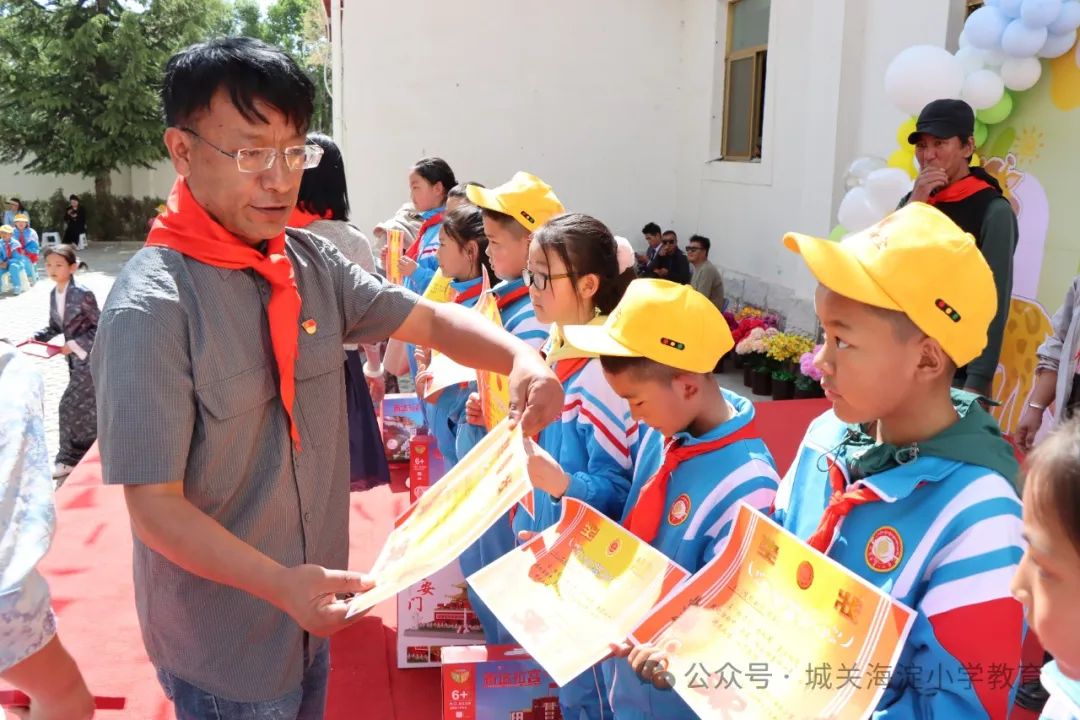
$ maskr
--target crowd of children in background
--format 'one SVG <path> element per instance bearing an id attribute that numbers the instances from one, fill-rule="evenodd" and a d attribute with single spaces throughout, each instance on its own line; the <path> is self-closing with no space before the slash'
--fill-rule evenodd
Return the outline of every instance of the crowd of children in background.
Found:
<path id="1" fill-rule="evenodd" d="M 664 243 L 658 226 L 649 251 L 637 256 L 598 219 L 566 210 L 547 182 L 521 171 L 499 187 L 459 186 L 445 161 L 425 158 L 409 174 L 413 201 L 423 220 L 400 267 L 410 285 L 423 294 L 439 276 L 448 282 L 445 300 L 472 306 L 490 274 L 504 327 L 540 350 L 565 386 L 562 418 L 526 444 L 533 491 L 530 513 L 518 506 L 459 558 L 466 577 L 558 520 L 561 497 L 579 498 L 621 523 L 693 574 L 723 548 L 739 503 L 750 503 L 818 550 L 919 612 L 881 703 L 888 717 L 1007 717 L 1017 683 L 992 683 L 955 674 L 924 682 L 932 668 L 1019 667 L 1027 620 L 1059 660 L 1043 671 L 1058 703 L 1076 703 L 1080 663 L 1075 605 L 1066 599 L 1080 588 L 1080 424 L 1065 424 L 1020 473 L 1012 448 L 978 397 L 952 388 L 953 371 L 981 352 L 996 305 L 993 276 L 971 237 L 929 205 L 914 204 L 840 243 L 794 234 L 785 237 L 787 248 L 801 255 L 819 283 L 815 303 L 824 336 L 815 361 L 833 409 L 811 423 L 791 469 L 777 467 L 755 426 L 753 402 L 719 387 L 712 371 L 734 343 L 715 303 L 686 285 L 664 279 L 654 271 Z M 613 656 L 559 690 L 564 718 L 693 718 L 694 714 L 661 678 L 662 654 L 654 647 L 613 646 Z M 474 383 L 427 397 L 427 422 L 450 466 L 485 433 Z M 470 596 L 489 644 L 514 641 L 476 595 Z M 422 398 L 430 354 L 421 348 L 407 354 Z M 1023 507 L 1016 492 L 1024 475 L 1028 480 Z"/>

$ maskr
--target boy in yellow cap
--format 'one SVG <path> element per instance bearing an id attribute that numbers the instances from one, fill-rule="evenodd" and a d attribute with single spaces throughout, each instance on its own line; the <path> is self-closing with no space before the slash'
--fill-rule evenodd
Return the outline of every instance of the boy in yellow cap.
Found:
<path id="1" fill-rule="evenodd" d="M 608 383 L 628 403 L 642 436 L 622 523 L 691 573 L 706 565 L 727 535 L 738 506 L 742 501 L 766 512 L 774 500 L 778 478 L 771 455 L 755 429 L 753 403 L 739 395 L 720 388 L 710 373 L 721 357 L 735 345 L 721 312 L 704 296 L 688 286 L 660 279 L 637 279 L 630 284 L 618 306 L 603 325 L 571 326 L 563 328 L 568 345 L 599 356 Z M 603 664 L 612 708 L 617 719 L 694 718 L 694 714 L 675 692 L 661 690 L 635 676 L 626 660 L 617 657 Z"/>
<path id="2" fill-rule="evenodd" d="M 1024 630 L 1022 607 L 1010 594 L 1010 582 L 1023 553 L 1021 507 L 1014 488 L 1018 464 L 997 425 L 972 394 L 950 389 L 955 370 L 978 356 L 987 342 L 987 329 L 997 310 L 993 274 L 973 240 L 939 210 L 913 202 L 877 224 L 838 243 L 794 233 L 785 236 L 785 246 L 801 255 L 819 283 L 814 304 L 826 337 L 814 363 L 823 372 L 822 385 L 834 408 L 813 422 L 778 492 L 774 517 L 784 527 L 918 613 L 878 709 L 889 718 L 1006 718 L 1011 707 Z"/>
<path id="3" fill-rule="evenodd" d="M 9 280 L 16 295 L 23 292 L 23 277 L 34 271 L 27 257 L 23 255 L 20 243 L 13 238 L 14 228 L 7 224 L 0 226 L 0 291 L 2 291 L 5 276 Z"/>
<path id="4" fill-rule="evenodd" d="M 488 256 L 492 267 L 500 282 L 493 287 L 503 326 L 507 331 L 538 349 L 549 336 L 549 327 L 537 320 L 523 275 L 527 263 L 530 240 L 533 232 L 554 217 L 566 211 L 549 184 L 534 175 L 518 171 L 509 181 L 495 188 L 467 185 L 466 192 L 469 201 L 482 209 Z M 489 564 L 514 548 L 516 542 L 509 518 L 502 518 L 459 558 L 463 572 L 467 576 Z M 486 431 L 480 418 L 478 395 L 472 392 L 467 405 L 469 422 L 458 427 L 456 440 L 458 456 L 462 457 L 481 440 Z M 514 642 L 512 638 L 469 587 L 470 601 L 481 622 L 486 640 L 489 644 Z"/>

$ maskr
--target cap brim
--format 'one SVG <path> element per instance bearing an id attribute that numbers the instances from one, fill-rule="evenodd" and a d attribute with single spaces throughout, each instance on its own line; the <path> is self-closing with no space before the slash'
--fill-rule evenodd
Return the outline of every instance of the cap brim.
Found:
<path id="1" fill-rule="evenodd" d="M 613 339 L 604 325 L 574 325 L 561 328 L 567 343 L 577 349 L 592 354 L 600 356 L 629 357 L 641 357 L 642 355 Z"/>
<path id="2" fill-rule="evenodd" d="M 466 186 L 466 195 L 469 201 L 478 207 L 494 211 L 507 213 L 495 189 L 483 188 L 473 185 Z"/>
<path id="3" fill-rule="evenodd" d="M 915 131 L 911 132 L 908 137 L 908 144 L 915 145 L 918 141 L 920 136 L 927 135 L 938 138 L 949 138 L 964 135 L 962 131 L 958 130 L 954 125 L 946 124 L 929 124 L 920 129 L 917 127 Z M 965 137 L 973 135 L 974 129 L 965 136 Z"/>
<path id="4" fill-rule="evenodd" d="M 801 255 L 811 272 L 820 283 L 837 294 L 865 304 L 889 310 L 902 311 L 899 305 L 874 281 L 860 262 L 839 242 L 796 233 L 787 233 L 784 237 L 784 244 L 788 249 Z"/>

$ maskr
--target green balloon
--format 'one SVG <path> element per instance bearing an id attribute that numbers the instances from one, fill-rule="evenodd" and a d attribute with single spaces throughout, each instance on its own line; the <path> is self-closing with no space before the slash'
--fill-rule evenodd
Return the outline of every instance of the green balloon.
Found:
<path id="1" fill-rule="evenodd" d="M 988 127 L 982 122 L 976 119 L 974 126 L 974 141 L 976 147 L 982 147 L 986 141 L 988 134 Z"/>
<path id="2" fill-rule="evenodd" d="M 837 241 L 841 240 L 844 236 L 848 234 L 848 230 L 842 225 L 838 224 L 832 230 L 829 235 L 829 239 L 833 241 Z"/>
<path id="3" fill-rule="evenodd" d="M 986 125 L 992 125 L 997 124 L 1005 120 L 1010 114 L 1013 108 L 1013 100 L 1008 91 L 1005 91 L 1001 99 L 992 107 L 980 110 L 976 114 L 976 118 Z"/>

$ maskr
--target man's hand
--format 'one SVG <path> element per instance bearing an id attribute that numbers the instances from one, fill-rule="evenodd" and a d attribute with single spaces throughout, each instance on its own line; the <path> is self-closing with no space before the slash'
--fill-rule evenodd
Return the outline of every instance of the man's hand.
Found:
<path id="1" fill-rule="evenodd" d="M 915 181 L 909 202 L 927 202 L 934 192 L 948 185 L 948 175 L 943 169 L 928 165 L 922 168 Z"/>
<path id="2" fill-rule="evenodd" d="M 400 272 L 403 277 L 410 277 L 417 269 L 419 267 L 417 262 L 408 256 L 402 255 L 399 261 L 398 267 Z"/>
<path id="3" fill-rule="evenodd" d="M 668 660 L 665 653 L 654 646 L 646 644 L 635 647 L 631 650 L 628 657 L 628 661 L 633 669 L 644 681 L 652 683 L 657 689 L 664 690 L 673 688 L 670 682 L 671 676 L 667 670 L 668 666 Z"/>
<path id="4" fill-rule="evenodd" d="M 1044 417 L 1045 411 L 1034 408 L 1027 404 L 1023 411 L 1017 428 L 1014 435 L 1017 446 L 1026 453 L 1031 451 L 1035 444 L 1035 439 L 1042 425 Z"/>
<path id="5" fill-rule="evenodd" d="M 515 357 L 512 371 L 509 376 L 510 392 L 510 414 L 512 418 L 520 419 L 523 433 L 527 438 L 536 435 L 559 416 L 562 410 L 564 395 L 563 388 L 553 371 L 544 363 L 539 354 L 534 351 L 518 353 Z"/>
<path id="6" fill-rule="evenodd" d="M 373 404 L 376 408 L 380 407 L 385 396 L 386 386 L 385 377 L 372 378 L 364 376 L 365 378 Z"/>
<path id="7" fill-rule="evenodd" d="M 69 347 L 65 344 L 61 349 L 61 354 L 67 356 L 65 355 L 70 355 L 72 352 L 71 348 Z"/>
<path id="8" fill-rule="evenodd" d="M 348 606 L 348 599 L 339 599 L 338 595 L 351 595 L 368 591 L 375 586 L 372 580 L 359 573 L 324 568 L 316 565 L 306 564 L 288 568 L 283 568 L 277 583 L 278 592 L 274 604 L 291 617 L 305 630 L 316 636 L 326 637 L 352 623 L 357 618 L 345 619 Z"/>
<path id="9" fill-rule="evenodd" d="M 657 268 L 653 270 L 654 274 L 660 277 L 667 277 L 669 274 L 669 270 L 666 268 Z"/>
<path id="10" fill-rule="evenodd" d="M 561 498 L 566 492 L 569 486 L 570 478 L 553 457 L 529 437 L 525 437 L 524 442 L 526 454 L 528 458 L 527 472 L 533 486 L 547 493 L 556 499 Z"/>

